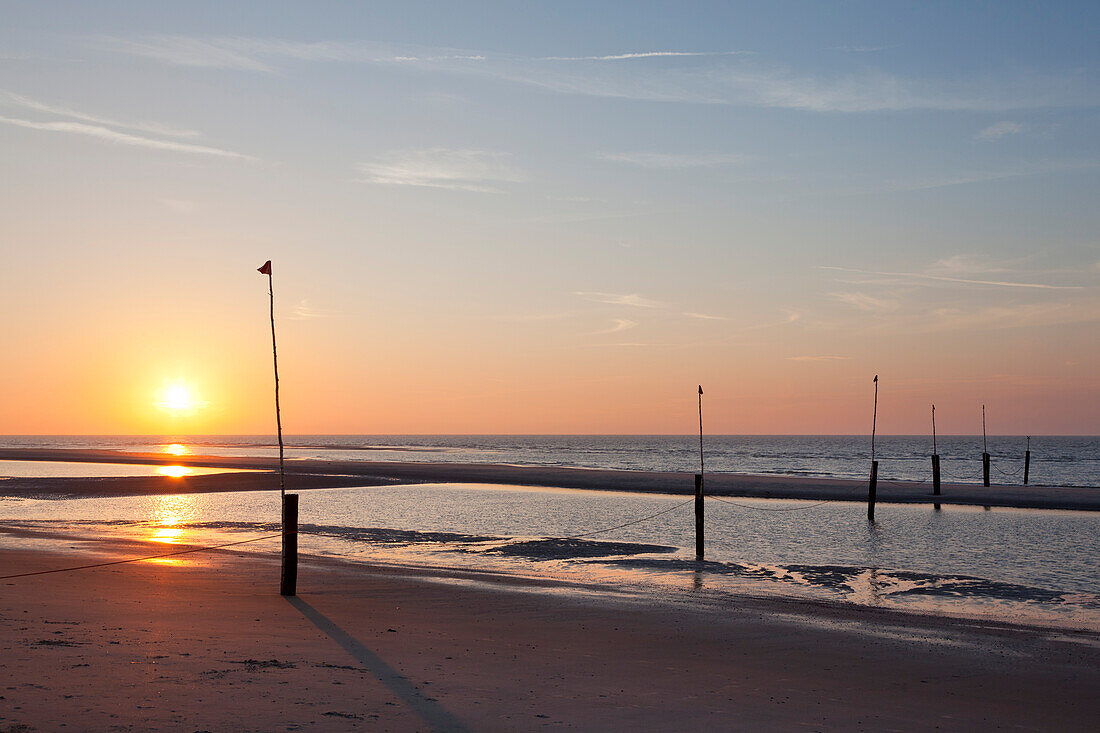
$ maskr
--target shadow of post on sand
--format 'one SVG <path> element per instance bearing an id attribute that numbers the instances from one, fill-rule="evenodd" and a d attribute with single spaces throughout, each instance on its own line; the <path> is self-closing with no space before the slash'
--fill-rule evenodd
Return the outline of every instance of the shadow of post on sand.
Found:
<path id="1" fill-rule="evenodd" d="M 328 636 L 360 663 L 365 670 L 369 672 L 415 712 L 436 731 L 465 732 L 469 729 L 455 716 L 436 702 L 426 696 L 406 677 L 402 675 L 364 645 L 298 596 L 290 596 L 285 599 L 317 628 Z"/>

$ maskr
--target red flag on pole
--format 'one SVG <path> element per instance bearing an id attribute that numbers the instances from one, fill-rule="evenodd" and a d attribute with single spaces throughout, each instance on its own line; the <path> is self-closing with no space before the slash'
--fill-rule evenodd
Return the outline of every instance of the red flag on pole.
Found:
<path id="1" fill-rule="evenodd" d="M 258 272 L 265 274 L 272 275 L 271 264 L 271 260 L 267 260 L 259 269 L 258 267 Z"/>

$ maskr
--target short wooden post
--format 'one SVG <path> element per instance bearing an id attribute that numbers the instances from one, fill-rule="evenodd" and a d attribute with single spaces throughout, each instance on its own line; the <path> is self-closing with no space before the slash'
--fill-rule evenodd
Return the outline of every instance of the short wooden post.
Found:
<path id="1" fill-rule="evenodd" d="M 703 476 L 700 474 L 695 474 L 695 521 L 696 543 L 696 560 L 702 560 L 704 556 L 704 518 L 703 485 Z"/>
<path id="2" fill-rule="evenodd" d="M 873 522 L 875 517 L 875 509 L 877 482 L 878 461 L 872 461 L 871 472 L 869 484 L 868 503 L 868 520 Z"/>
<path id="3" fill-rule="evenodd" d="M 280 593 L 284 596 L 296 596 L 298 532 L 298 518 L 299 494 L 287 494 L 283 496 L 282 514 L 282 563 Z"/>
<path id="4" fill-rule="evenodd" d="M 1025 462 L 1023 476 L 1023 484 L 1027 486 L 1029 479 L 1030 453 L 1030 435 L 1027 438 L 1027 447 L 1025 451 Z"/>
<path id="5" fill-rule="evenodd" d="M 990 486 L 990 454 L 987 452 L 983 452 L 982 456 L 983 466 L 983 484 L 986 488 Z"/>

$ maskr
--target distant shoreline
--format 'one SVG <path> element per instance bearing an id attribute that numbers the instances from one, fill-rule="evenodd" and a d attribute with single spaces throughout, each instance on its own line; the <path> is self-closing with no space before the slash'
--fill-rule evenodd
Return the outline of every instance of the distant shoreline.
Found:
<path id="1" fill-rule="evenodd" d="M 291 490 L 414 483 L 461 483 L 506 484 L 552 488 L 691 495 L 694 477 L 689 473 L 489 464 L 318 460 L 314 459 L 287 460 L 287 488 Z M 0 480 L 0 496 L 83 497 L 278 489 L 278 477 L 273 474 L 227 474 L 187 477 L 63 478 L 15 478 Z M 878 503 L 940 504 L 1093 511 L 1100 511 L 1100 487 L 989 486 L 944 482 L 941 496 L 933 496 L 930 483 L 880 480 L 877 490 Z M 732 497 L 866 502 L 867 482 L 862 480 L 716 473 L 706 475 L 705 488 L 708 494 Z M 265 457 L 186 456 L 101 450 L 0 448 L 0 460 L 175 465 L 277 471 L 278 459 Z"/>

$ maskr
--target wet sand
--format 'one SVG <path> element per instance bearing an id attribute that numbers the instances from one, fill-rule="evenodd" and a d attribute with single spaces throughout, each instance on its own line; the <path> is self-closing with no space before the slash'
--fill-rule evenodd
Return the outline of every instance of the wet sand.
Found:
<path id="1" fill-rule="evenodd" d="M 693 491 L 693 477 L 689 473 L 612 470 L 485 464 L 295 460 L 287 461 L 287 485 L 289 489 L 373 485 L 381 483 L 473 483 L 508 484 L 560 488 L 665 493 L 690 495 Z M 1009 485 L 980 486 L 971 484 L 943 483 L 941 496 L 933 496 L 931 483 L 879 481 L 876 500 L 886 503 L 960 504 L 988 506 L 1099 511 L 1100 487 L 1077 488 Z M 0 481 L 0 495 L 23 496 L 57 492 L 70 496 L 170 493 L 273 488 L 271 476 L 219 474 L 178 479 L 11 479 Z M 867 481 L 802 477 L 729 474 L 707 474 L 705 487 L 708 494 L 744 497 L 866 502 Z M 162 454 L 91 450 L 27 449 L 0 449 L 0 460 L 63 461 L 184 465 L 240 469 L 277 470 L 277 458 L 194 456 L 175 457 Z"/>
<path id="2" fill-rule="evenodd" d="M 1093 730 L 1100 714 L 1100 635 L 1005 624 L 946 619 L 845 605 L 748 598 L 685 597 L 626 595 L 512 576 L 439 569 L 355 566 L 317 560 L 303 561 L 296 600 L 278 596 L 276 558 L 219 551 L 96 569 L 3 580 L 0 586 L 0 662 L 5 688 L 0 694 L 0 727 L 97 730 L 518 730 L 565 727 L 584 730 L 786 729 L 969 730 L 1009 727 L 1027 730 Z M 150 555 L 148 544 L 100 544 L 97 557 L 70 552 L 0 550 L 2 574 L 59 568 L 104 559 Z"/>

